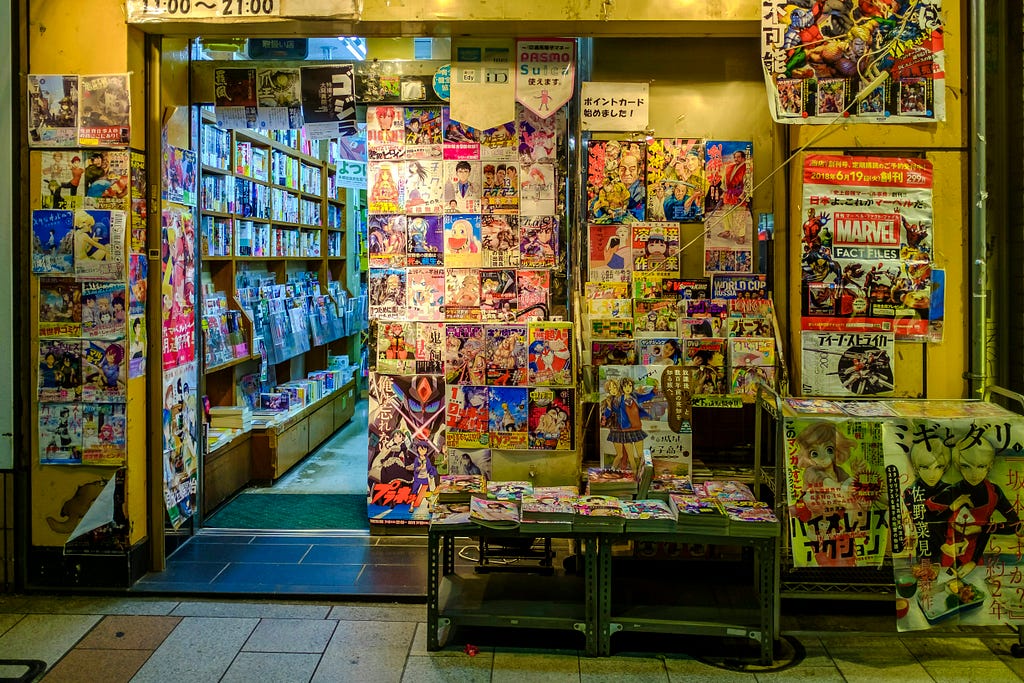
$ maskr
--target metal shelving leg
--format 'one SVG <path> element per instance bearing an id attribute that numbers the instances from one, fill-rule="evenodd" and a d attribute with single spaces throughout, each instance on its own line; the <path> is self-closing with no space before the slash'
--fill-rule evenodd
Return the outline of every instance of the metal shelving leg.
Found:
<path id="1" fill-rule="evenodd" d="M 437 533 L 428 533 L 428 569 L 427 602 L 427 651 L 435 651 L 440 649 L 439 634 L 439 586 L 441 570 L 441 556 L 440 547 L 443 537 Z M 447 545 L 448 537 L 444 536 L 443 540 Z"/>

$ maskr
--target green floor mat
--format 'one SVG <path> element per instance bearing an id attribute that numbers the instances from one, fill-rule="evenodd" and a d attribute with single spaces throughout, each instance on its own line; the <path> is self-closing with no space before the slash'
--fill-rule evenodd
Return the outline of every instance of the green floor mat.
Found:
<path id="1" fill-rule="evenodd" d="M 218 528 L 286 530 L 365 530 L 369 528 L 367 515 L 366 496 L 362 494 L 298 494 L 242 493 L 226 504 L 207 519 L 204 526 Z"/>

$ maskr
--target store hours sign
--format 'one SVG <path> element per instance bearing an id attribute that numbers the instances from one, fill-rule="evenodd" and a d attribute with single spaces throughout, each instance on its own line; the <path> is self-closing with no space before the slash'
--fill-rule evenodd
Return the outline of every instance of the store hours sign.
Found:
<path id="1" fill-rule="evenodd" d="M 192 21 L 238 22 L 265 19 L 308 18 L 343 19 L 360 19 L 362 10 L 362 0 L 127 0 L 128 23 L 146 23 Z"/>

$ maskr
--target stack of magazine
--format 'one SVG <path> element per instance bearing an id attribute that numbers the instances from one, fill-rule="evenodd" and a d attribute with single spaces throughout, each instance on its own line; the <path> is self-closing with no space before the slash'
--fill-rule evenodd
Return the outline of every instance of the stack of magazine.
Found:
<path id="1" fill-rule="evenodd" d="M 472 523 L 482 526 L 495 529 L 514 529 L 519 526 L 520 520 L 518 503 L 514 500 L 499 500 L 472 496 L 470 502 L 470 511 L 469 518 Z"/>
<path id="2" fill-rule="evenodd" d="M 729 522 L 729 529 L 731 534 L 757 537 L 767 537 L 778 536 L 780 532 L 779 521 L 768 504 L 760 501 L 727 501 L 722 503 Z"/>
<path id="3" fill-rule="evenodd" d="M 441 476 L 437 487 L 433 492 L 434 499 L 438 504 L 453 503 L 468 503 L 472 495 L 486 496 L 486 483 L 483 475 L 475 474 L 449 474 Z"/>
<path id="4" fill-rule="evenodd" d="M 693 494 L 693 487 L 689 478 L 685 477 L 679 477 L 672 475 L 655 477 L 651 483 L 647 497 L 650 499 L 656 499 L 668 502 L 671 493 Z"/>
<path id="5" fill-rule="evenodd" d="M 585 495 L 578 498 L 575 504 L 575 513 L 573 521 L 573 530 L 585 532 L 620 532 L 624 530 L 625 522 L 625 514 L 622 501 L 613 496 L 591 495 Z"/>
<path id="6" fill-rule="evenodd" d="M 726 533 L 728 529 L 728 519 L 720 502 L 715 498 L 704 497 L 694 494 L 678 494 L 672 493 L 670 497 L 669 504 L 677 516 L 677 529 L 681 531 L 699 533 Z"/>
<path id="7" fill-rule="evenodd" d="M 595 496 L 612 496 L 620 498 L 630 498 L 637 493 L 638 485 L 636 478 L 631 471 L 612 468 L 587 468 L 587 494 Z"/>
<path id="8" fill-rule="evenodd" d="M 431 509 L 430 526 L 450 528 L 454 527 L 461 528 L 475 528 L 470 518 L 470 505 L 468 501 L 467 502 L 449 503 L 435 503 Z"/>
<path id="9" fill-rule="evenodd" d="M 674 532 L 677 527 L 677 513 L 673 511 L 669 504 L 661 500 L 651 499 L 624 501 L 623 504 L 625 519 L 624 531 L 629 532 Z"/>
<path id="10" fill-rule="evenodd" d="M 524 494 L 521 503 L 521 531 L 541 535 L 545 532 L 571 530 L 575 513 L 574 505 L 579 495 L 574 487 L 537 487 L 531 494 Z"/>
<path id="11" fill-rule="evenodd" d="M 486 481 L 487 498 L 498 500 L 502 500 L 519 501 L 526 494 L 533 493 L 533 487 L 531 483 L 527 481 Z"/>

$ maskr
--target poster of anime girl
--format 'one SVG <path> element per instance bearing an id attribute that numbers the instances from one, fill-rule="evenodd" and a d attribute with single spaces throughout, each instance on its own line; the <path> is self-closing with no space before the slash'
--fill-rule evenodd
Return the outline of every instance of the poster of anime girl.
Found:
<path id="1" fill-rule="evenodd" d="M 407 240 L 407 220 L 405 215 L 399 214 L 377 214 L 369 216 L 367 220 L 368 250 L 371 267 L 383 268 L 404 266 L 406 262 Z"/>
<path id="2" fill-rule="evenodd" d="M 443 224 L 440 216 L 430 215 L 426 216 L 407 216 L 407 238 L 406 243 L 407 265 L 412 266 L 440 266 L 444 264 L 443 238 Z"/>
<path id="3" fill-rule="evenodd" d="M 414 107 L 410 106 L 404 108 L 405 137 L 405 160 L 440 160 L 442 156 L 442 129 L 443 125 L 441 107 Z"/>
<path id="4" fill-rule="evenodd" d="M 39 405 L 39 460 L 41 464 L 80 464 L 82 460 L 83 435 L 82 430 L 82 403 L 58 403 L 50 404 L 44 403 Z"/>
<path id="5" fill-rule="evenodd" d="M 179 528 L 196 510 L 196 499 L 198 463 L 197 435 L 198 423 L 197 363 L 190 361 L 165 370 L 163 376 L 164 395 L 162 424 L 163 436 L 163 494 L 169 521 L 174 528 Z"/>
<path id="6" fill-rule="evenodd" d="M 195 304 L 195 274 L 193 214 L 189 208 L 177 204 L 165 203 L 162 210 L 161 294 L 162 302 L 161 311 L 162 315 L 163 365 L 165 371 L 195 360 L 194 332 L 195 326 L 194 308 Z"/>

